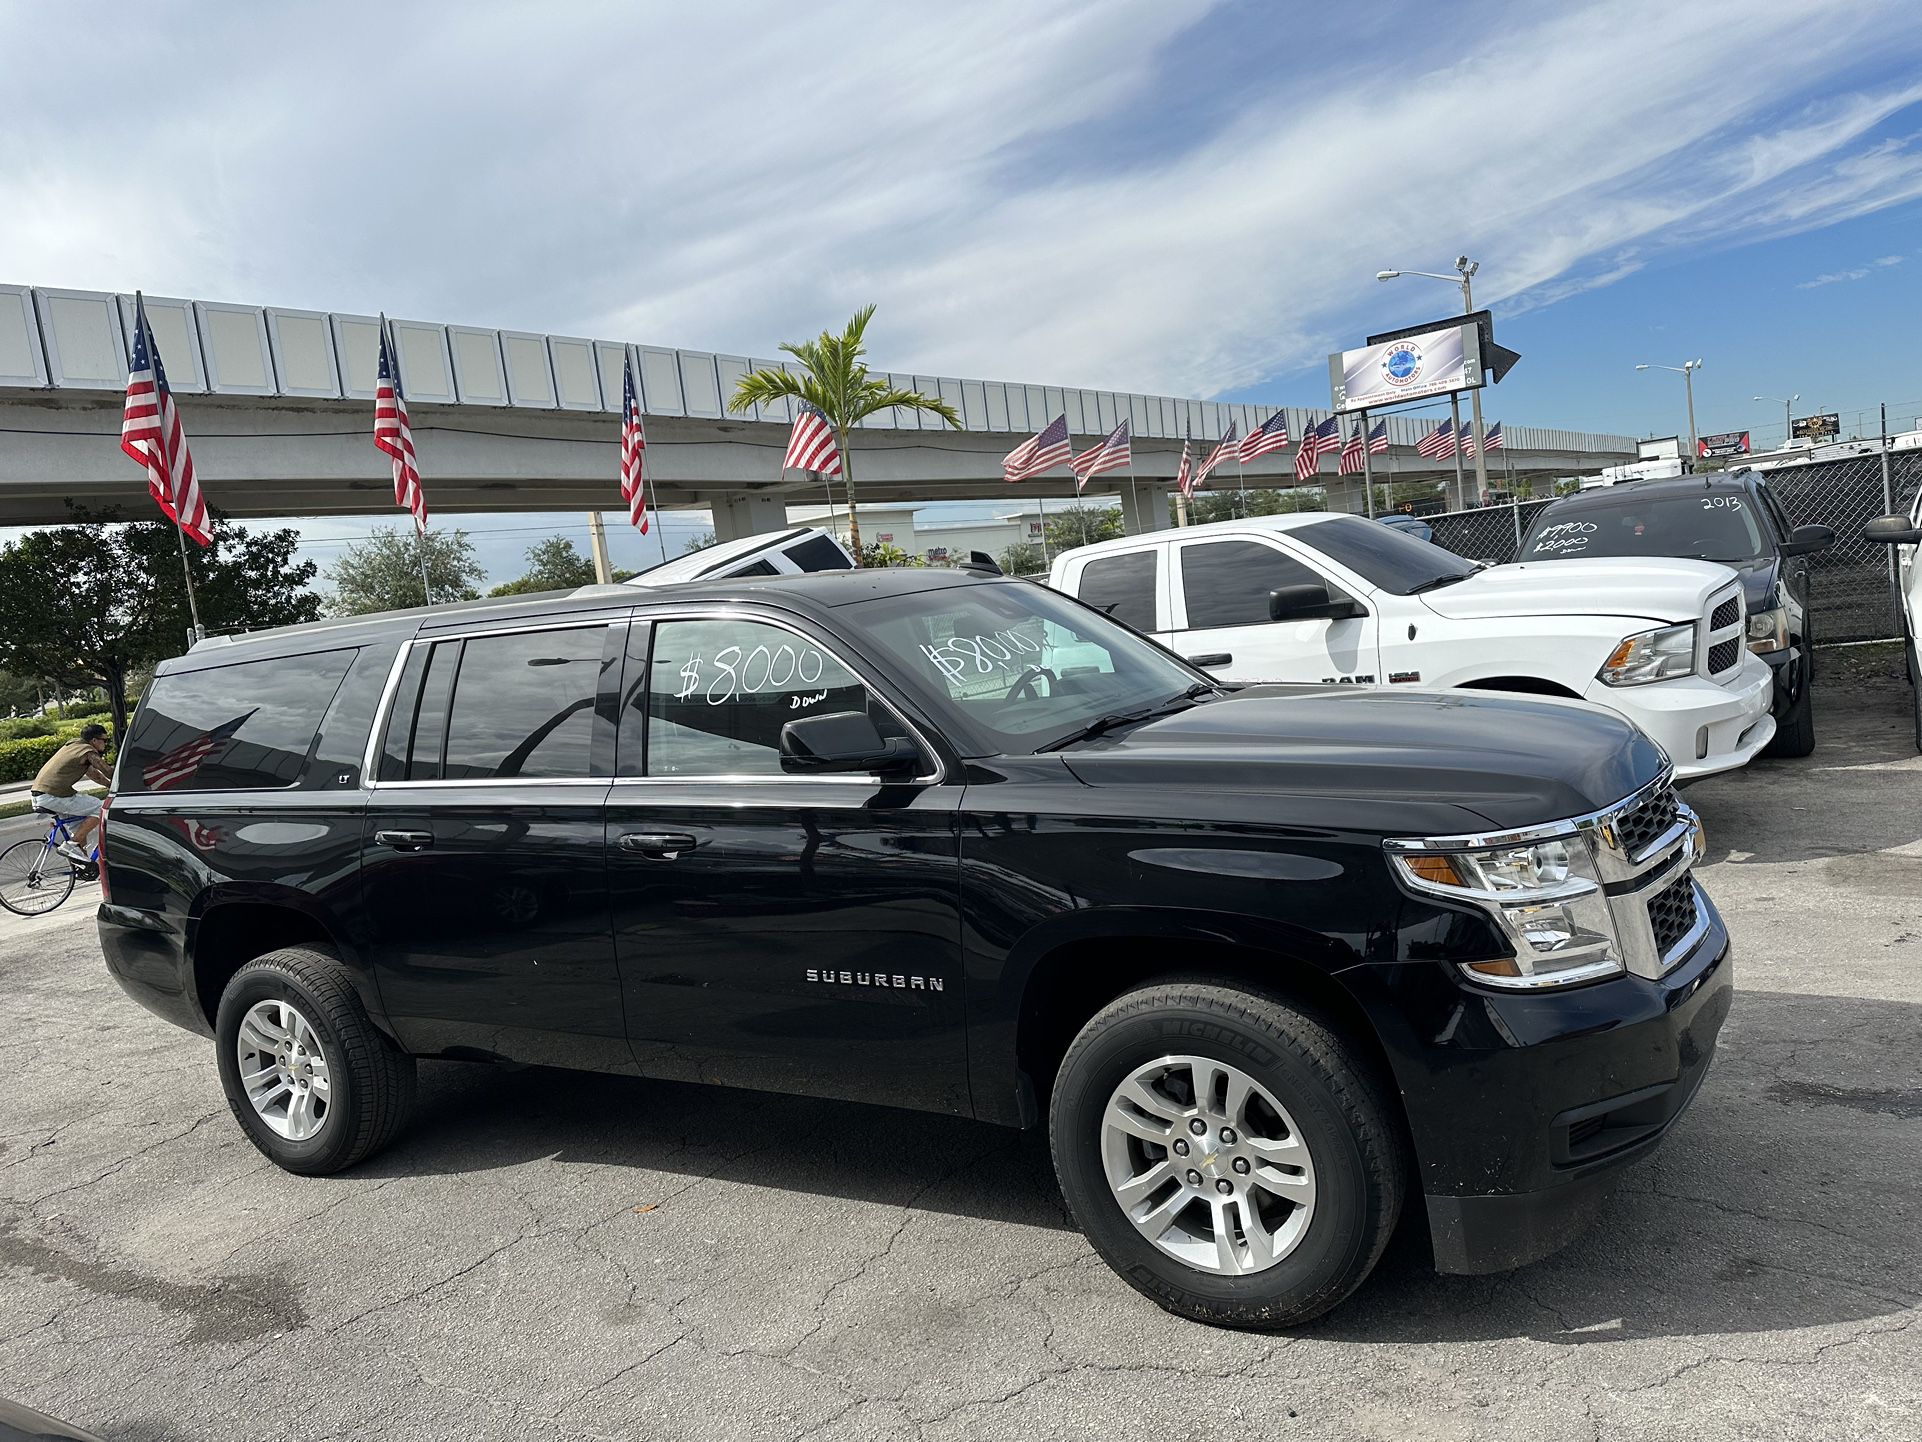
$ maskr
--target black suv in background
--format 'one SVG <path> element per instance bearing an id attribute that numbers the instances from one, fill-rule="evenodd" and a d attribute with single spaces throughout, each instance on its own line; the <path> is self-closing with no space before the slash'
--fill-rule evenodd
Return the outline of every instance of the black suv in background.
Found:
<path id="1" fill-rule="evenodd" d="M 1447 1272 L 1496 1271 L 1543 1256 L 1588 1222 L 1619 1167 L 1655 1147 L 1701 1083 L 1732 993 L 1728 932 L 1692 875 L 1702 839 L 1657 747 L 1623 719 L 1595 708 L 1493 695 L 1228 687 L 1091 608 L 1038 585 L 937 571 L 863 571 L 548 595 L 336 621 L 201 645 L 159 670 L 121 753 L 108 826 L 99 927 L 110 970 L 143 1006 L 212 1039 L 231 1112 L 263 1154 L 295 1173 L 335 1173 L 395 1138 L 410 1105 L 417 1058 L 507 1060 L 844 1098 L 1049 1129 L 1061 1189 L 1091 1242 L 1128 1282 L 1174 1312 L 1227 1325 L 1289 1325 L 1332 1307 L 1367 1275 L 1407 1207 Z"/>
<path id="2" fill-rule="evenodd" d="M 1814 674 L 1808 557 L 1832 545 L 1836 534 L 1828 525 L 1796 525 L 1758 472 L 1746 469 L 1732 473 L 1635 482 L 1589 490 L 1556 501 L 1538 513 L 1516 558 L 1526 562 L 1582 557 L 1677 557 L 1721 562 L 1742 577 L 1748 618 L 1747 645 L 1773 668 L 1776 735 L 1763 754 L 1795 758 L 1810 755 L 1816 746 L 1811 691 Z"/>

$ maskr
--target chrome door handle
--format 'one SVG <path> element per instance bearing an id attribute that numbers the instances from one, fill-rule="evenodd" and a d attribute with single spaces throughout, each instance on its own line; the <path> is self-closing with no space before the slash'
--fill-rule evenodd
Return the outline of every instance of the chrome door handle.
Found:
<path id="1" fill-rule="evenodd" d="M 618 845 L 624 850 L 634 852 L 653 859 L 675 860 L 684 852 L 693 850 L 698 843 L 692 835 L 677 833 L 624 833 L 618 839 Z"/>
<path id="2" fill-rule="evenodd" d="M 434 839 L 432 832 L 399 830 L 377 830 L 374 834 L 374 840 L 380 845 L 403 851 L 413 851 L 431 848 Z"/>

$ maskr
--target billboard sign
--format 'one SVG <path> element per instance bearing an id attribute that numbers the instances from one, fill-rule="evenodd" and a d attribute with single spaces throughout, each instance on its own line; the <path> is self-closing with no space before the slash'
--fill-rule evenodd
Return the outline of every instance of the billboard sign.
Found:
<path id="1" fill-rule="evenodd" d="M 1839 436 L 1839 413 L 1827 413 L 1793 419 L 1791 433 L 1794 438 L 1818 441 Z"/>
<path id="2" fill-rule="evenodd" d="M 1338 413 L 1375 408 L 1483 386 L 1479 333 L 1473 325 L 1457 324 L 1329 355 L 1333 407 Z"/>
<path id="3" fill-rule="evenodd" d="M 1751 448 L 1749 431 L 1700 436 L 1697 454 L 1702 457 L 1728 457 L 1750 454 Z"/>

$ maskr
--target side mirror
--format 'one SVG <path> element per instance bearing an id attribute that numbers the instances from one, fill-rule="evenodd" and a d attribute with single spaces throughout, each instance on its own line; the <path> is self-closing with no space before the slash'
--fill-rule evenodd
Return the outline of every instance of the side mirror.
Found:
<path id="1" fill-rule="evenodd" d="M 1863 536 L 1865 540 L 1890 544 L 1904 544 L 1922 542 L 1922 529 L 1918 529 L 1907 517 L 1892 513 L 1873 520 L 1864 527 Z"/>
<path id="2" fill-rule="evenodd" d="M 782 770 L 797 773 L 875 773 L 913 769 L 921 758 L 915 745 L 904 738 L 883 739 L 872 719 L 865 712 L 842 712 L 799 718 L 783 724 L 778 738 Z"/>
<path id="3" fill-rule="evenodd" d="M 1832 527 L 1816 524 L 1797 526 L 1790 534 L 1780 549 L 1783 556 L 1797 556 L 1810 554 L 1829 548 L 1835 542 L 1835 533 Z"/>
<path id="4" fill-rule="evenodd" d="M 1361 605 L 1350 598 L 1332 599 L 1326 586 L 1320 583 L 1303 583 L 1277 588 L 1269 593 L 1269 616 L 1272 622 L 1312 619 L 1350 619 L 1368 614 Z"/>

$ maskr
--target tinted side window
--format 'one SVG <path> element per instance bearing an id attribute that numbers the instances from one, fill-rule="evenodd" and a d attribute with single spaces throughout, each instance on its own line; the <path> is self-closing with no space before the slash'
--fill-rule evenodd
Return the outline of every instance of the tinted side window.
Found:
<path id="1" fill-rule="evenodd" d="M 282 788 L 300 781 L 321 720 L 357 652 L 351 648 L 304 655 L 266 659 L 158 677 L 139 709 L 117 771 L 117 789 L 122 795 L 148 791 Z"/>
<path id="2" fill-rule="evenodd" d="M 646 776 L 782 775 L 778 751 L 780 729 L 790 718 L 865 709 L 885 736 L 904 734 L 894 718 L 847 668 L 799 635 L 768 623 L 746 620 L 670 620 L 655 627 L 646 697 Z"/>
<path id="3" fill-rule="evenodd" d="M 462 646 L 447 724 L 442 780 L 500 778 L 554 779 L 591 777 L 596 701 L 605 671 L 617 661 L 607 655 L 606 625 L 469 637 Z"/>
<path id="4" fill-rule="evenodd" d="M 786 549 L 785 555 L 805 572 L 845 569 L 850 569 L 850 562 L 839 546 L 825 536 L 814 536 Z"/>
<path id="5" fill-rule="evenodd" d="M 1081 600 L 1139 631 L 1156 630 L 1155 597 L 1160 548 L 1092 559 L 1086 564 L 1081 574 L 1078 595 Z"/>
<path id="6" fill-rule="evenodd" d="M 1183 545 L 1179 553 L 1189 629 L 1269 623 L 1268 596 L 1276 588 L 1299 584 L 1323 584 L 1323 578 L 1303 563 L 1266 544 L 1245 539 Z"/>

